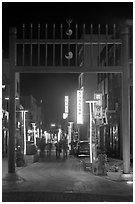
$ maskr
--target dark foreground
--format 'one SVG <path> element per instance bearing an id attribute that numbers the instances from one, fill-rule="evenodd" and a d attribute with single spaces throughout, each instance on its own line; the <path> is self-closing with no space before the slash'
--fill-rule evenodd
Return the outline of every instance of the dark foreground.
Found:
<path id="1" fill-rule="evenodd" d="M 92 174 L 92 172 L 85 170 L 80 159 L 69 155 L 67 159 L 59 158 L 61 159 L 56 159 L 55 154 L 50 157 L 45 157 L 39 160 L 39 162 L 34 163 L 25 167 L 16 169 L 17 174 L 19 179 L 15 179 L 14 175 L 9 175 L 9 177 L 6 177 L 7 167 L 6 161 L 3 161 L 3 171 L 2 178 L 3 176 L 2 185 L 2 201 L 5 202 L 93 202 L 133 202 L 133 184 L 128 184 L 124 181 L 118 180 L 117 174 L 109 174 L 106 176 L 97 176 Z"/>
<path id="2" fill-rule="evenodd" d="M 93 194 L 81 193 L 70 193 L 48 192 L 4 192 L 2 196 L 2 201 L 5 202 L 90 202 L 94 201 L 99 202 L 133 202 L 132 197 L 128 196 L 118 196 L 106 195 L 102 195 L 96 194 L 98 195 Z"/>

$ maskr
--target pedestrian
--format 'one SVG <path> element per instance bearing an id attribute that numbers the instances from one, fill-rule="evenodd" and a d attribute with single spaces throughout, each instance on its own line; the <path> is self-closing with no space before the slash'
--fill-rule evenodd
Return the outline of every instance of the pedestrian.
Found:
<path id="1" fill-rule="evenodd" d="M 51 156 L 52 144 L 50 140 L 47 145 L 47 155 L 50 156 Z"/>
<path id="2" fill-rule="evenodd" d="M 60 157 L 61 150 L 61 146 L 60 142 L 58 142 L 55 144 L 56 148 L 56 157 Z"/>
<path id="3" fill-rule="evenodd" d="M 67 154 L 68 146 L 68 142 L 67 138 L 64 137 L 62 141 L 62 145 L 63 153 L 63 158 L 67 158 Z"/>
<path id="4" fill-rule="evenodd" d="M 44 157 L 45 151 L 45 144 L 46 146 L 45 142 L 45 138 L 43 137 L 42 137 L 39 142 L 40 156 L 40 157 Z"/>

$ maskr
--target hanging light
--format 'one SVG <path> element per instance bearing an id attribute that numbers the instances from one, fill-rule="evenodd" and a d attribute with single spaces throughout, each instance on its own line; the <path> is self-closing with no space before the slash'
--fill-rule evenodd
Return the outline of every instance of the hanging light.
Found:
<path id="1" fill-rule="evenodd" d="M 65 58 L 68 59 L 68 60 L 73 58 L 73 54 L 70 50 L 68 53 L 68 55 L 65 55 Z"/>

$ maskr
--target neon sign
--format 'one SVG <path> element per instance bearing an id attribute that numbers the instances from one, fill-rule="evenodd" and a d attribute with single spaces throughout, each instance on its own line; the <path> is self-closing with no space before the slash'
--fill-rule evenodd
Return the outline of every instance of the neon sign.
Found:
<path id="1" fill-rule="evenodd" d="M 83 90 L 77 90 L 77 124 L 83 124 Z"/>

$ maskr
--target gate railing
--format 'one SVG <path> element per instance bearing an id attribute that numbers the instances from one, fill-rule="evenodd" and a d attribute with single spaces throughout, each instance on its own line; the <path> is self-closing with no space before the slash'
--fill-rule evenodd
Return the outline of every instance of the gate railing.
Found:
<path id="1" fill-rule="evenodd" d="M 90 69 L 93 67 L 106 67 L 110 66 L 117 67 L 119 69 L 121 65 L 121 48 L 122 42 L 118 35 L 115 23 L 111 28 L 107 25 L 101 27 L 99 23 L 99 25 L 95 27 L 91 23 L 90 29 L 83 23 L 82 30 L 78 28 L 78 24 L 72 26 L 68 23 L 67 27 L 62 26 L 64 25 L 56 26 L 54 23 L 51 30 L 47 24 L 44 26 L 39 24 L 35 28 L 32 24 L 28 27 L 23 24 L 22 30 L 18 29 L 16 39 L 16 66 L 39 66 L 37 67 L 43 66 L 47 68 L 52 67 L 67 67 L 86 68 Z"/>

